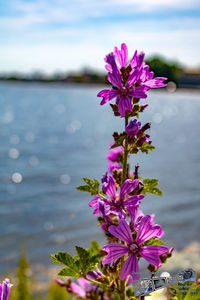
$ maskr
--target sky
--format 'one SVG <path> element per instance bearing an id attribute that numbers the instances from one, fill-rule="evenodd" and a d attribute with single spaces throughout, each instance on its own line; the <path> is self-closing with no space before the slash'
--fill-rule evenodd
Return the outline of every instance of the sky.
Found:
<path id="1" fill-rule="evenodd" d="M 88 0 L 0 0 L 0 73 L 13 71 L 25 73 L 39 71 L 47 73 L 76 71 L 87 67 L 101 71 L 104 67 L 104 56 L 113 50 L 114 46 L 120 46 L 124 41 L 129 49 L 130 58 L 136 49 L 145 52 L 147 56 L 158 54 L 163 56 L 170 60 L 177 61 L 189 68 L 200 67 L 200 0 Z"/>

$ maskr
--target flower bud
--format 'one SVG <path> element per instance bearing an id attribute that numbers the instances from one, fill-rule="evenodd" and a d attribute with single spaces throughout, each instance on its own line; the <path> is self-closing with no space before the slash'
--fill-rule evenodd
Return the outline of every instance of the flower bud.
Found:
<path id="1" fill-rule="evenodd" d="M 128 125 L 126 127 L 126 132 L 129 136 L 130 138 L 134 138 L 137 134 L 140 128 L 141 124 L 139 121 L 138 123 L 136 119 L 135 119 L 131 121 L 130 121 Z"/>

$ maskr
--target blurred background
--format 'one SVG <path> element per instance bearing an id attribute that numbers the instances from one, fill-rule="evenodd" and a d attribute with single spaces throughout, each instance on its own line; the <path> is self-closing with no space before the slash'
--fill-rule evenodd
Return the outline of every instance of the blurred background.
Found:
<path id="1" fill-rule="evenodd" d="M 81 184 L 81 177 L 100 178 L 107 168 L 106 156 L 113 131 L 122 129 L 122 121 L 114 116 L 108 104 L 100 108 L 99 99 L 95 96 L 105 86 L 104 56 L 123 42 L 127 43 L 130 59 L 136 49 L 146 53 L 146 60 L 156 75 L 169 77 L 168 88 L 151 91 L 147 100 L 149 106 L 140 120 L 152 122 L 151 137 L 156 148 L 152 153 L 134 156 L 131 162 L 132 170 L 135 163 L 140 163 L 140 174 L 145 178 L 158 178 L 164 194 L 163 198 L 154 195 L 146 197 L 141 206 L 145 213 L 156 213 L 155 221 L 162 224 L 165 234 L 164 240 L 176 249 L 175 258 L 165 269 L 192 267 L 199 271 L 200 247 L 199 243 L 200 211 L 200 140 L 199 136 L 200 120 L 200 4 L 198 0 L 170 0 L 166 1 L 156 0 L 137 1 L 133 0 L 77 0 L 73 1 L 55 0 L 0 1 L 0 28 L 1 32 L 0 63 L 0 154 L 1 158 L 0 177 L 0 277 L 13 273 L 18 264 L 21 246 L 25 245 L 32 272 L 37 275 L 41 283 L 55 277 L 54 266 L 50 259 L 50 254 L 67 249 L 72 255 L 76 244 L 87 247 L 92 239 L 96 239 L 103 245 L 104 237 L 96 225 L 96 220 L 87 204 L 92 198 L 74 188 Z"/>

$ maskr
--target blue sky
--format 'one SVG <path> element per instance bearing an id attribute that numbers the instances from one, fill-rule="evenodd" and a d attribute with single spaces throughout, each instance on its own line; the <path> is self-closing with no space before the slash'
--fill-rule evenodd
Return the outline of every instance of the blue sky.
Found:
<path id="1" fill-rule="evenodd" d="M 142 50 L 148 55 L 161 54 L 170 60 L 176 60 L 189 67 L 200 67 L 200 0 L 194 0 L 123 0 L 25 0 L 0 0 L 0 72 L 18 71 L 23 72 L 30 72 L 40 70 L 49 73 L 60 71 L 78 70 L 85 67 L 89 67 L 103 70 L 104 63 L 103 59 L 106 53 L 110 52 L 114 46 L 119 46 L 123 42 L 127 42 L 130 57 L 135 49 Z"/>

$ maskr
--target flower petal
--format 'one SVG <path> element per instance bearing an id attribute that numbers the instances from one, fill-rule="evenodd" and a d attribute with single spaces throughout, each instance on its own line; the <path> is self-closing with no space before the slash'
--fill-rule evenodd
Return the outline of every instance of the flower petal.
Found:
<path id="1" fill-rule="evenodd" d="M 77 295 L 81 297 L 85 297 L 86 296 L 86 292 L 83 290 L 84 289 L 75 283 L 73 281 L 70 286 L 73 292 Z"/>
<path id="2" fill-rule="evenodd" d="M 118 226 L 111 225 L 108 230 L 112 235 L 125 242 L 128 244 L 134 243 L 133 242 L 131 231 L 129 226 L 125 220 L 120 218 Z"/>
<path id="3" fill-rule="evenodd" d="M 118 108 L 120 114 L 123 118 L 125 115 L 127 109 L 129 111 L 132 112 L 132 103 L 130 98 L 126 96 L 121 96 L 123 97 L 119 99 Z"/>
<path id="4" fill-rule="evenodd" d="M 115 169 L 121 169 L 121 168 L 118 162 L 116 160 L 113 164 L 109 162 L 107 164 L 108 170 L 112 175 L 112 171 Z"/>
<path id="5" fill-rule="evenodd" d="M 108 182 L 104 182 L 102 186 L 104 193 L 109 196 L 112 200 L 115 200 L 116 198 L 116 187 L 115 182 L 112 176 L 109 176 L 108 178 Z"/>
<path id="6" fill-rule="evenodd" d="M 119 199 L 123 199 L 126 195 L 130 193 L 138 186 L 139 182 L 139 180 L 137 179 L 134 180 L 128 179 L 127 180 L 126 179 L 120 188 L 119 197 Z"/>
<path id="7" fill-rule="evenodd" d="M 136 50 L 131 60 L 130 59 L 130 63 L 129 63 L 131 66 L 133 68 L 137 66 L 137 50 Z"/>
<path id="8" fill-rule="evenodd" d="M 118 243 L 110 243 L 106 245 L 102 248 L 102 249 L 107 252 L 108 252 L 107 256 L 102 260 L 103 265 L 108 264 L 114 261 L 127 253 L 128 253 L 129 249 L 128 247 L 122 244 Z"/>
<path id="9" fill-rule="evenodd" d="M 87 292 L 91 290 L 93 286 L 94 285 L 87 280 L 83 278 L 80 278 L 78 279 L 77 280 L 79 284 L 84 290 L 85 291 Z"/>
<path id="10" fill-rule="evenodd" d="M 139 280 L 140 276 L 139 274 L 139 270 L 138 261 L 136 255 L 132 253 L 133 254 L 130 254 L 128 258 L 125 262 L 122 268 L 120 278 L 121 280 L 125 280 L 129 274 L 130 275 L 131 275 L 133 280 Z"/>
<path id="11" fill-rule="evenodd" d="M 128 95 L 132 97 L 139 98 L 147 98 L 147 95 L 144 93 L 149 90 L 149 88 L 144 86 L 143 84 L 143 86 L 139 86 L 134 88 L 129 91 Z"/>
<path id="12" fill-rule="evenodd" d="M 138 227 L 138 230 L 136 242 L 139 244 L 141 244 L 147 240 L 148 240 L 153 237 L 156 237 L 158 233 L 158 227 L 154 228 L 151 223 L 152 221 L 152 217 L 149 215 L 145 215 L 147 216 L 142 217 L 141 221 Z"/>
<path id="13" fill-rule="evenodd" d="M 123 201 L 123 205 L 126 206 L 138 206 L 140 204 L 140 200 L 144 198 L 144 195 L 136 195 L 129 197 Z"/>
<path id="14" fill-rule="evenodd" d="M 109 71 L 108 76 L 108 80 L 110 83 L 116 87 L 118 87 L 120 90 L 122 87 L 121 77 L 120 74 L 118 70 L 114 70 L 111 74 Z"/>
<path id="15" fill-rule="evenodd" d="M 127 62 L 128 56 L 128 51 L 127 47 L 125 43 L 124 42 L 121 46 L 121 51 L 120 49 L 119 51 L 117 47 L 114 48 L 114 53 L 117 60 L 121 67 L 125 67 Z"/>
<path id="16" fill-rule="evenodd" d="M 106 67 L 106 69 L 112 72 L 113 71 L 118 70 L 118 68 L 115 60 L 115 56 L 113 52 L 112 52 L 107 55 L 106 56 L 104 59 L 104 60 L 107 64 Z"/>
<path id="17" fill-rule="evenodd" d="M 145 246 L 141 248 L 140 247 L 139 253 L 141 256 L 151 264 L 153 264 L 155 266 L 160 266 L 162 263 L 159 257 L 161 255 L 169 252 L 169 249 L 167 247 L 160 245 L 151 245 L 149 246 Z"/>
<path id="18" fill-rule="evenodd" d="M 126 88 L 129 88 L 135 84 L 137 80 L 138 76 L 138 71 L 136 68 L 129 76 L 129 77 L 126 84 Z"/>
<path id="19" fill-rule="evenodd" d="M 91 207 L 93 207 L 97 208 L 98 206 L 99 199 L 100 200 L 102 199 L 97 195 L 95 195 L 93 199 L 93 200 L 90 201 L 88 205 Z"/>
<path id="20" fill-rule="evenodd" d="M 148 86 L 149 87 L 156 87 L 154 88 L 158 87 L 162 87 L 166 86 L 166 84 L 162 82 L 168 79 L 164 77 L 156 77 L 153 79 L 149 80 L 145 82 L 144 81 L 144 85 Z"/>
<path id="21" fill-rule="evenodd" d="M 89 279 L 96 280 L 103 275 L 102 274 L 102 273 L 98 271 L 94 270 L 95 271 L 89 271 L 86 275 L 87 278 Z"/>
<path id="22" fill-rule="evenodd" d="M 100 104 L 103 105 L 114 98 L 118 96 L 117 95 L 120 93 L 116 90 L 112 89 L 105 89 L 101 91 L 97 94 L 97 97 L 103 97 L 103 99 Z"/>

